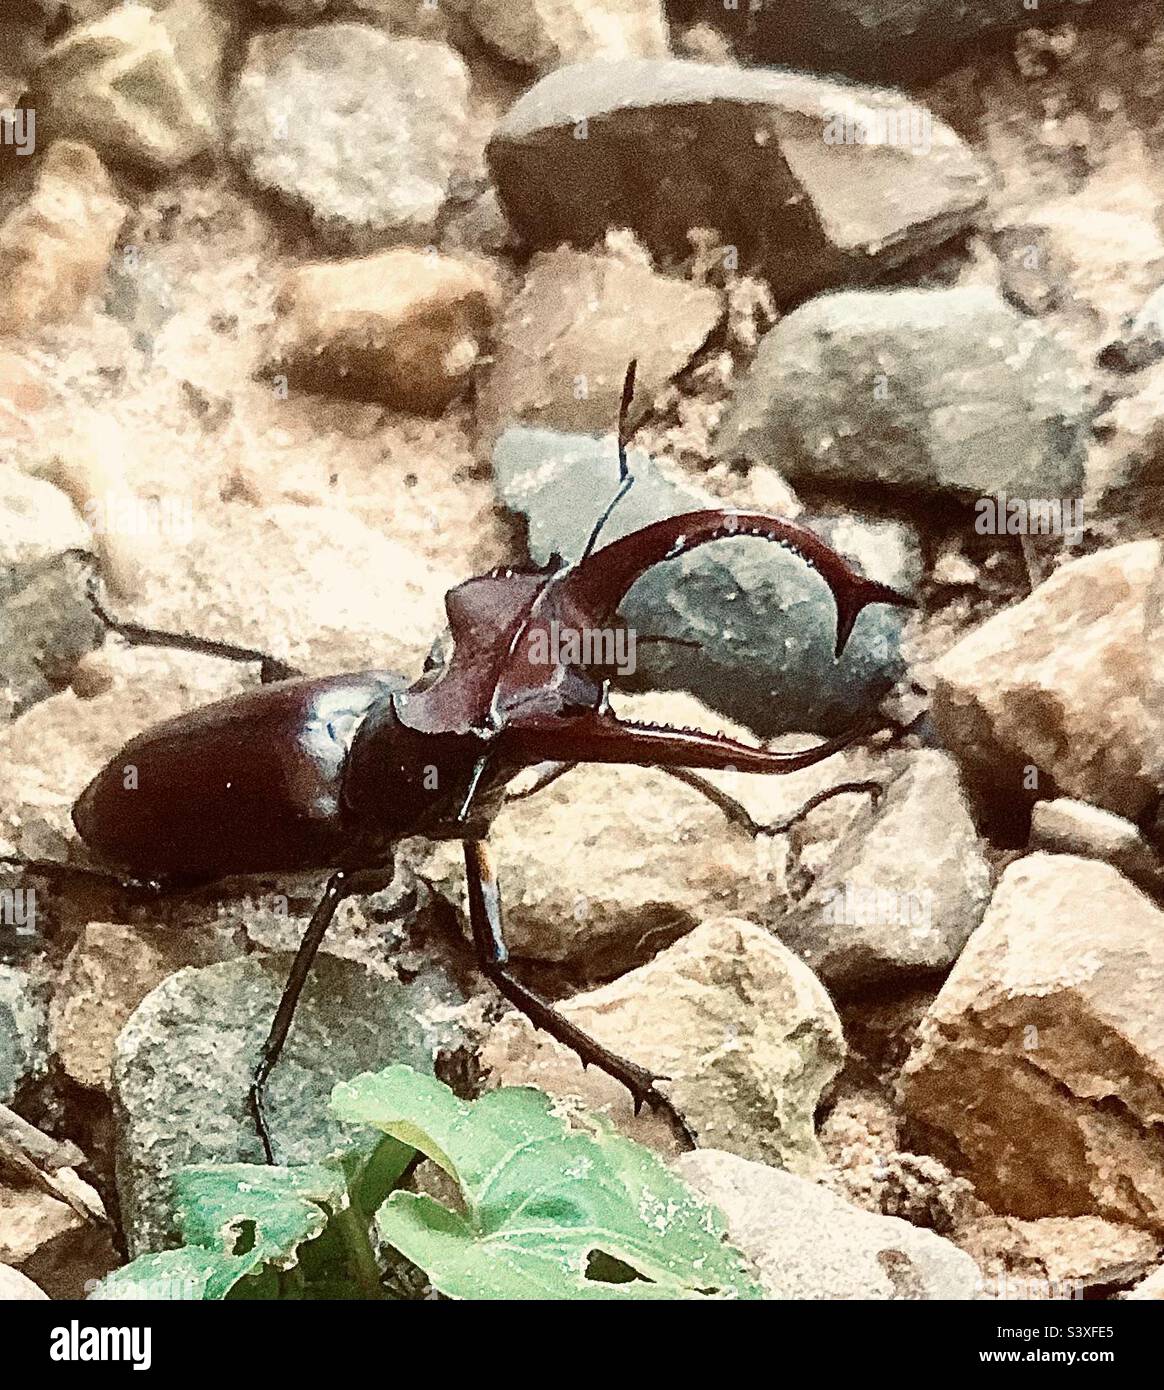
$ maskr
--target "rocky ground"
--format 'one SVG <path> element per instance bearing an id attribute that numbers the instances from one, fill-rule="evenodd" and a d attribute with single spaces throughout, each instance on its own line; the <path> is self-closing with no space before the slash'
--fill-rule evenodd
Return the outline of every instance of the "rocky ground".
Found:
<path id="1" fill-rule="evenodd" d="M 650 769 L 580 768 L 502 812 L 494 836 L 514 957 L 601 1041 L 663 1072 L 700 1145 L 676 1164 L 721 1207 L 774 1297 L 1160 1297 L 1164 1243 L 1164 645 L 1164 555 L 1164 20 L 1153 3 L 982 3 L 803 0 L 761 10 L 646 0 L 8 0 L 0 35 L 0 853 L 84 861 L 68 810 L 89 777 L 139 728 L 256 683 L 255 668 L 108 640 L 85 603 L 77 549 L 97 555 L 112 607 L 135 621 L 263 648 L 313 673 L 386 666 L 414 677 L 443 625 L 446 589 L 494 565 L 578 554 L 617 478 L 612 429 L 627 360 L 637 356 L 632 488 L 607 535 L 709 503 L 758 507 L 808 524 L 867 573 L 914 596 L 917 610 L 867 609 L 838 663 L 828 592 L 797 559 L 757 539 L 710 546 L 650 572 L 623 608 L 634 630 L 698 643 L 647 645 L 615 703 L 653 718 L 797 746 L 879 711 L 893 727 L 816 768 L 783 778 L 713 774 L 757 824 L 742 826 L 693 789 Z M 249 881 L 144 908 L 110 894 L 0 878 L 0 1297 L 66 1296 L 168 1235 L 167 1174 L 181 1161 L 259 1159 L 244 1103 L 248 1071 L 321 879 Z M 279 1149 L 296 1161 L 327 1150 L 321 1102 L 335 1080 L 394 1059 L 432 1068 L 464 1090 L 525 1081 L 607 1111 L 632 1135 L 673 1153 L 671 1131 L 484 989 L 459 928 L 463 888 L 457 854 L 411 841 L 390 889 L 342 909 L 271 1087 Z M 1061 502 L 1073 524 L 1050 535 L 1004 500 Z M 833 799 L 781 831 L 805 800 L 842 781 L 881 785 Z M 983 533 L 984 502 L 1000 496 L 1011 524 Z"/>

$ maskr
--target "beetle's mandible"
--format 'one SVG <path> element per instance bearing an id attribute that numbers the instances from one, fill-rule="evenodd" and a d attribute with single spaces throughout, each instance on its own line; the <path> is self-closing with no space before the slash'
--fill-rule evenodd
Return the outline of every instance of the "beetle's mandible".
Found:
<path id="1" fill-rule="evenodd" d="M 590 666 L 534 661 L 538 632 L 609 628 L 631 585 L 651 566 L 723 537 L 760 536 L 793 549 L 820 573 L 836 600 L 838 656 L 864 606 L 909 603 L 900 593 L 860 575 L 811 531 L 771 515 L 713 508 L 662 520 L 598 548 L 602 526 L 633 482 L 626 458 L 627 415 L 634 384 L 634 363 L 627 374 L 619 420 L 620 485 L 577 561 L 535 570 L 499 570 L 464 582 L 446 595 L 452 655 L 410 686 L 384 670 L 309 679 L 262 652 L 116 621 L 93 599 L 106 624 L 132 643 L 176 647 L 261 665 L 261 686 L 157 725 L 132 739 L 88 785 L 72 810 L 77 831 L 104 875 L 135 891 L 177 890 L 234 875 L 331 869 L 332 875 L 306 930 L 251 1085 L 248 1104 L 269 1162 L 274 1156 L 264 1110 L 264 1084 L 282 1049 L 316 951 L 342 899 L 379 888 L 391 879 L 393 843 L 414 835 L 463 841 L 471 928 L 480 967 L 502 994 L 541 1028 L 628 1087 L 638 1108 L 647 1103 L 685 1127 L 649 1069 L 612 1053 L 568 1020 L 510 971 L 504 939 L 499 891 L 485 841 L 512 778 L 530 766 L 599 762 L 658 767 L 699 785 L 692 768 L 784 773 L 818 763 L 854 740 L 862 728 L 799 752 L 768 751 L 714 734 L 622 721 L 608 707 L 608 679 Z M 44 861 L 0 860 L 28 872 L 76 872 Z M 135 785 L 126 786 L 125 766 L 136 769 Z"/>

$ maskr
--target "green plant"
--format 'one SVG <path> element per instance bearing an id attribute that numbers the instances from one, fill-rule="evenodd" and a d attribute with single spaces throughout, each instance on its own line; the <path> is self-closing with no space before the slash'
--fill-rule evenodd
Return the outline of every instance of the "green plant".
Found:
<path id="1" fill-rule="evenodd" d="M 582 1117 L 580 1129 L 552 1110 L 549 1097 L 531 1088 L 503 1088 L 466 1104 L 441 1083 L 401 1065 L 336 1086 L 330 1104 L 340 1119 L 380 1135 L 317 1164 L 294 1168 L 207 1164 L 178 1170 L 175 1180 L 178 1222 L 184 1247 L 141 1256 L 103 1281 L 94 1298 L 385 1298 L 402 1296 L 384 1276 L 374 1232 L 392 1264 L 417 1266 L 437 1292 L 457 1299 L 565 1299 L 760 1298 L 742 1256 L 725 1242 L 723 1218 L 680 1181 L 652 1152 L 621 1136 L 597 1117 Z M 454 1182 L 457 1195 L 450 1205 L 400 1186 L 422 1156 L 431 1160 Z"/>

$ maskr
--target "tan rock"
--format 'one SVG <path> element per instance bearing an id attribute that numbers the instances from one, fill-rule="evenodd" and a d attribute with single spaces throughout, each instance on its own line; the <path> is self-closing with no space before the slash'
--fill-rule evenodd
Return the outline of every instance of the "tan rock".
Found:
<path id="1" fill-rule="evenodd" d="M 510 61 L 545 72 L 563 64 L 594 58 L 664 57 L 667 53 L 667 24 L 661 0 L 448 0 L 449 10 L 466 18 L 480 38 Z"/>
<path id="2" fill-rule="evenodd" d="M 47 152 L 30 197 L 0 224 L 0 310 L 7 331 L 24 333 L 42 324 L 70 319 L 99 286 L 126 214 L 97 155 L 88 146 L 58 140 Z"/>
<path id="3" fill-rule="evenodd" d="M 0 466 L 0 567 L 6 568 L 46 559 L 74 547 L 86 548 L 90 532 L 66 494 L 48 482 L 28 475 L 14 468 Z"/>
<path id="4" fill-rule="evenodd" d="M 232 954 L 222 934 L 160 930 L 112 923 L 91 922 L 86 926 L 65 963 L 49 1009 L 50 1044 L 65 1072 L 79 1084 L 95 1089 L 107 1089 L 117 1036 L 137 1005 L 157 985 L 175 971 L 186 966 L 211 964 Z"/>
<path id="5" fill-rule="evenodd" d="M 702 793 L 657 770 L 582 764 L 532 796 L 509 802 L 493 825 L 491 840 L 504 903 L 507 942 L 514 957 L 569 962 L 597 979 L 639 963 L 710 916 L 737 915 L 771 926 L 779 922 L 791 903 L 786 880 L 794 846 L 797 863 L 823 864 L 843 834 L 868 820 L 868 796 L 846 796 L 820 806 L 792 835 L 752 835 L 729 819 Z M 709 772 L 706 779 L 743 806 L 758 823 L 778 826 L 827 786 L 870 775 L 878 756 L 856 748 L 815 767 L 785 777 Z M 752 743 L 755 738 L 684 693 L 659 693 L 617 700 L 621 717 L 719 731 Z M 457 845 L 416 842 L 408 849 L 422 875 L 437 884 L 451 902 L 464 905 L 463 856 Z M 780 742 L 789 748 L 820 741 L 811 737 Z"/>
<path id="6" fill-rule="evenodd" d="M 0 1187 L 0 1263 L 14 1266 L 53 1299 L 79 1299 L 87 1292 L 87 1282 L 101 1277 L 122 1261 L 112 1247 L 110 1227 L 103 1222 L 89 1219 L 37 1187 Z"/>
<path id="7" fill-rule="evenodd" d="M 183 35 L 183 26 L 178 16 L 171 16 L 169 28 L 164 16 L 141 4 L 128 3 L 91 22 L 69 30 L 47 54 L 35 78 L 36 105 L 55 132 L 87 141 L 113 162 L 123 161 L 158 170 L 173 170 L 206 150 L 215 138 L 214 121 L 209 106 L 193 85 L 192 76 L 200 70 L 192 55 L 179 60 L 174 37 Z"/>
<path id="8" fill-rule="evenodd" d="M 681 1176 L 726 1215 L 729 1241 L 754 1261 L 769 1299 L 974 1299 L 978 1293 L 979 1273 L 972 1259 L 943 1238 L 897 1218 L 869 1214 L 805 1179 L 731 1154 L 708 1149 L 679 1156 L 674 1163 Z"/>
<path id="9" fill-rule="evenodd" d="M 821 1094 L 841 1065 L 845 1049 L 840 1023 L 825 990 L 803 963 L 760 927 L 738 919 L 724 918 L 703 924 L 647 964 L 608 985 L 562 1003 L 561 1012 L 611 1050 L 669 1077 L 662 1085 L 702 1144 L 805 1172 L 814 1172 L 822 1162 L 813 1119 Z M 510 1013 L 496 1026 L 481 1054 L 493 1084 L 535 1084 L 558 1096 L 578 1096 L 588 1108 L 608 1113 L 624 1132 L 658 1147 L 674 1149 L 677 1143 L 666 1121 L 645 1111 L 635 1119 L 627 1090 L 592 1067 L 584 1071 L 575 1055 L 533 1028 L 523 1015 Z"/>
<path id="10" fill-rule="evenodd" d="M 1123 1297 L 1133 1300 L 1164 1300 L 1164 1266 L 1162 1265 Z"/>
<path id="11" fill-rule="evenodd" d="M 1161 877 L 1157 856 L 1137 826 L 1124 818 L 1081 801 L 1068 798 L 1038 801 L 1033 809 L 1029 844 L 1031 849 L 1100 859 L 1111 864 L 1148 891 L 1159 885 Z"/>
<path id="12" fill-rule="evenodd" d="M 48 1295 L 31 1280 L 19 1271 L 7 1265 L 0 1265 L 0 1302 L 11 1301 L 47 1301 Z"/>
<path id="13" fill-rule="evenodd" d="M 278 319 L 269 363 L 311 389 L 387 402 L 402 408 L 437 413 L 467 382 L 500 301 L 500 288 L 487 270 L 435 253 L 397 248 L 374 256 L 299 268 L 285 278 L 277 300 Z"/>
<path id="14" fill-rule="evenodd" d="M 909 1116 L 929 1134 L 938 1152 L 970 1176 L 980 1197 L 999 1213 L 1028 1218 L 1093 1215 L 1164 1231 L 1164 1013 L 1164 914 L 1115 869 L 1093 860 L 1039 853 L 1015 862 L 1004 873 L 980 928 L 975 932 L 919 1030 L 919 1039 L 902 1075 L 903 1100 Z"/>
<path id="15" fill-rule="evenodd" d="M 616 420 L 627 362 L 637 358 L 636 401 L 640 412 L 689 361 L 723 316 L 724 304 L 718 291 L 655 273 L 647 258 L 579 252 L 565 247 L 533 258 L 520 294 L 512 303 L 498 334 L 493 367 L 482 390 L 479 416 L 486 434 L 493 438 L 510 424 L 522 423 L 567 431 L 604 434 Z"/>
<path id="16" fill-rule="evenodd" d="M 968 778 L 985 794 L 1012 801 L 1024 796 L 1068 794 L 1134 819 L 1154 801 L 1161 743 L 1158 713 L 1150 701 L 1148 653 L 1145 637 L 1146 598 L 1161 559 L 1157 541 L 1118 545 L 1061 567 L 1024 601 L 997 614 L 958 642 L 937 664 L 933 716 L 943 742 L 958 757 Z"/>
<path id="17" fill-rule="evenodd" d="M 990 1297 L 1008 1299 L 1035 1298 L 1082 1298 L 1086 1289 L 1130 1283 L 1152 1268 L 1160 1254 L 1160 1242 L 1153 1233 L 1087 1215 L 1025 1221 L 1010 1217 L 982 1217 L 957 1230 L 954 1238 L 959 1246 L 973 1257 L 985 1275 L 985 1289 Z"/>

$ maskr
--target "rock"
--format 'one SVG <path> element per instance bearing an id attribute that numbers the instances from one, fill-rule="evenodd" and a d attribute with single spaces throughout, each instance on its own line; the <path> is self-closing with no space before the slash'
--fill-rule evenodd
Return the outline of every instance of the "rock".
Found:
<path id="1" fill-rule="evenodd" d="M 920 750 L 910 755 L 904 771 L 890 783 L 879 807 L 843 840 L 778 929 L 781 939 L 819 975 L 834 995 L 943 971 L 951 967 L 982 916 L 990 896 L 991 878 L 952 758 L 936 750 Z"/>
<path id="2" fill-rule="evenodd" d="M 284 277 L 276 305 L 278 316 L 268 366 L 315 390 L 386 402 L 399 408 L 438 413 L 466 383 L 500 300 L 500 287 L 488 272 L 446 256 L 399 248 L 361 259 L 296 268 Z"/>
<path id="3" fill-rule="evenodd" d="M 569 432 L 604 434 L 616 424 L 627 361 L 637 358 L 636 399 L 639 414 L 688 362 L 723 317 L 724 305 L 718 291 L 657 274 L 644 261 L 563 249 L 533 257 L 520 294 L 512 301 L 498 332 L 493 366 L 479 395 L 478 420 L 488 438 L 495 439 L 507 425 L 522 423 Z"/>
<path id="4" fill-rule="evenodd" d="M 707 1149 L 678 1156 L 673 1163 L 681 1177 L 722 1211 L 727 1221 L 728 1239 L 755 1263 L 768 1299 L 971 1299 L 977 1297 L 980 1275 L 972 1259 L 943 1238 L 897 1218 L 868 1214 L 802 1177 L 725 1152 Z"/>
<path id="5" fill-rule="evenodd" d="M 1136 1300 L 1159 1300 L 1164 1299 L 1164 1264 L 1124 1295 L 1125 1299 Z"/>
<path id="6" fill-rule="evenodd" d="M 608 227 L 631 227 L 658 260 L 687 258 L 692 228 L 713 228 L 741 270 L 762 269 L 781 305 L 796 301 L 818 289 L 872 276 L 936 246 L 971 225 L 984 197 L 984 170 L 958 137 L 941 122 L 930 121 L 927 153 L 899 145 L 845 144 L 845 125 L 862 112 L 880 124 L 909 117 L 901 95 L 875 89 L 855 89 L 793 73 L 739 69 L 672 58 L 574 64 L 547 75 L 520 98 L 497 125 L 487 155 L 501 199 L 512 222 L 533 247 L 550 248 L 566 241 L 584 248 L 602 240 Z"/>
<path id="7" fill-rule="evenodd" d="M 786 0 L 776 7 L 743 3 L 721 10 L 685 0 L 673 0 L 676 12 L 711 19 L 731 34 L 749 60 L 870 80 L 917 84 L 965 60 L 978 42 L 1012 30 L 1050 24 L 1072 16 L 1071 6 L 1091 3 L 1087 0 L 1048 0 L 1029 6 L 1009 0 L 985 0 L 971 5 L 947 0 L 911 0 L 910 4 L 886 5 L 877 0 Z"/>
<path id="8" fill-rule="evenodd" d="M 1095 422 L 1095 435 L 1089 451 L 1086 468 L 1087 484 L 1084 502 L 1085 512 L 1102 526 L 1107 518 L 1127 513 L 1154 516 L 1164 475 L 1164 362 L 1145 367 L 1129 393 L 1116 399 Z"/>
<path id="9" fill-rule="evenodd" d="M 1164 358 L 1164 286 L 1160 286 L 1147 300 L 1137 314 L 1128 316 L 1122 325 L 1121 335 L 1103 349 L 1099 355 L 1101 365 L 1120 372 L 1135 372 L 1150 366 Z"/>
<path id="10" fill-rule="evenodd" d="M 901 610 L 877 604 L 863 610 L 841 662 L 834 659 L 835 609 L 824 583 L 787 549 L 753 537 L 704 547 L 655 567 L 637 582 L 620 611 L 637 634 L 697 641 L 698 651 L 658 642 L 636 649 L 635 683 L 657 689 L 684 689 L 764 737 L 791 731 L 837 732 L 864 716 L 902 673 L 899 645 L 904 619 Z M 494 480 L 500 500 L 527 519 L 531 559 L 543 565 L 553 553 L 576 558 L 617 485 L 616 441 L 513 427 L 503 434 L 493 453 Z M 672 481 L 641 452 L 631 451 L 635 484 L 613 513 L 602 533 L 606 543 L 661 518 L 725 502 L 690 484 Z M 878 530 L 859 546 L 870 576 L 886 583 L 908 582 L 896 540 L 883 547 L 886 533 Z M 863 526 L 853 517 L 840 529 L 836 518 L 820 523 L 847 548 Z"/>
<path id="11" fill-rule="evenodd" d="M 645 965 L 600 988 L 561 1003 L 560 1012 L 613 1051 L 668 1076 L 661 1084 L 701 1143 L 811 1174 L 822 1161 L 812 1122 L 820 1096 L 841 1065 L 845 1050 L 840 1024 L 825 990 L 807 968 L 762 928 L 741 919 L 724 918 L 704 923 Z M 646 1110 L 635 1118 L 628 1091 L 593 1067 L 584 1071 L 575 1055 L 535 1029 L 522 1015 L 512 1011 L 494 1028 L 480 1056 L 493 1085 L 534 1084 L 557 1096 L 578 1095 L 588 1108 L 608 1113 L 629 1135 L 659 1147 L 675 1147 L 676 1140 L 665 1120 Z"/>
<path id="12" fill-rule="evenodd" d="M 87 548 L 90 532 L 66 494 L 48 481 L 25 474 L 15 468 L 0 466 L 0 570 L 47 560 L 60 555 L 66 550 Z"/>
<path id="13" fill-rule="evenodd" d="M 591 59 L 661 58 L 667 55 L 667 27 L 662 0 L 448 0 L 449 9 L 467 20 L 474 32 L 492 49 L 508 60 L 544 73 L 564 64 Z"/>
<path id="14" fill-rule="evenodd" d="M 123 1261 L 112 1245 L 110 1225 L 85 1217 L 64 1202 L 37 1187 L 9 1187 L 0 1182 L 0 1264 L 13 1266 L 52 1299 L 82 1299 L 93 1281 L 100 1278 Z"/>
<path id="15" fill-rule="evenodd" d="M 65 555 L 0 569 L 0 724 L 16 717 L 32 705 L 68 685 L 81 658 L 102 644 L 105 630 L 87 602 L 75 567 Z"/>
<path id="16" fill-rule="evenodd" d="M 166 17 L 141 4 L 124 4 L 94 21 L 68 30 L 47 54 L 35 77 L 36 106 L 47 126 L 58 136 L 69 136 L 92 145 L 110 162 L 131 164 L 156 172 L 172 171 L 206 151 L 217 137 L 211 105 L 193 83 L 203 66 L 190 52 L 180 61 L 174 36 L 187 31 L 177 13 L 167 26 Z M 207 9 L 203 25 L 210 25 L 213 12 Z"/>
<path id="17" fill-rule="evenodd" d="M 1024 1221 L 1011 1217 L 981 1217 L 960 1229 L 955 1237 L 959 1246 L 973 1257 L 985 1275 L 985 1290 L 989 1297 L 1008 1299 L 1081 1299 L 1090 1291 L 1106 1290 L 1111 1285 L 1126 1285 L 1139 1278 L 1155 1264 L 1160 1252 L 1160 1242 L 1149 1232 L 1088 1215 Z"/>
<path id="18" fill-rule="evenodd" d="M 428 241 L 454 176 L 468 160 L 464 147 L 469 140 L 468 73 L 462 60 L 444 44 L 416 39 L 395 39 L 367 25 L 340 23 L 305 29 L 288 28 L 258 33 L 250 41 L 235 100 L 233 150 L 255 182 L 305 210 L 320 238 L 333 249 L 368 251 L 392 241 Z"/>
<path id="19" fill-rule="evenodd" d="M 108 1090 L 115 1043 L 124 1024 L 144 997 L 181 967 L 211 964 L 233 953 L 225 935 L 202 931 L 185 932 L 92 921 L 86 925 L 61 970 L 49 1010 L 51 1048 L 65 1074 L 82 1086 L 98 1090 Z"/>
<path id="20" fill-rule="evenodd" d="M 371 25 L 379 25 L 397 36 L 444 37 L 448 26 L 449 0 L 234 0 L 240 7 L 253 12 L 259 17 L 278 15 L 299 23 L 336 18 L 356 19 Z"/>
<path id="21" fill-rule="evenodd" d="M 1000 1214 L 1024 1218 L 1094 1216 L 1164 1232 L 1164 1140 L 1158 1130 L 1164 1106 L 1164 1045 L 1158 1001 L 1164 981 L 1164 914 L 1114 869 L 1091 859 L 1038 853 L 1012 864 L 1002 876 L 982 924 L 967 945 L 925 1020 L 901 1080 L 905 1111 L 930 1139 L 933 1150 L 971 1178 L 979 1196 Z"/>
<path id="22" fill-rule="evenodd" d="M 7 1265 L 0 1265 L 0 1302 L 15 1301 L 47 1301 L 48 1295 L 37 1285 L 19 1271 Z"/>
<path id="23" fill-rule="evenodd" d="M 30 332 L 43 324 L 69 320 L 100 287 L 127 210 L 117 197 L 107 174 L 93 149 L 68 141 L 57 141 L 47 151 L 28 200 L 16 207 L 0 225 L 0 311 L 7 331 L 17 334 Z"/>
<path id="24" fill-rule="evenodd" d="M 962 638 L 936 665 L 932 712 L 940 740 L 956 755 L 968 780 L 985 799 L 1011 801 L 1067 794 L 1134 820 L 1156 801 L 1161 742 L 1157 713 L 1150 700 L 1149 642 L 1146 637 L 1146 599 L 1161 558 L 1158 542 L 1144 540 L 1107 549 L 1062 565 L 1023 602 L 1003 610 Z"/>
<path id="25" fill-rule="evenodd" d="M 1022 317 L 989 288 L 973 286 L 933 290 L 851 291 L 819 297 L 789 315 L 767 333 L 724 418 L 715 446 L 720 459 L 779 460 L 789 480 L 820 484 L 869 484 L 914 492 L 975 498 L 1003 491 L 1017 497 L 1073 499 L 1081 495 L 1088 414 L 1084 384 L 1067 352 L 1036 322 Z"/>
<path id="26" fill-rule="evenodd" d="M 1105 860 L 1147 892 L 1157 888 L 1161 880 L 1161 871 L 1155 854 L 1138 827 L 1122 817 L 1070 797 L 1036 802 L 1032 812 L 1029 849 Z"/>
<path id="27" fill-rule="evenodd" d="M 46 1043 L 46 1008 L 41 993 L 27 971 L 0 963 L 0 1104 L 11 1102 L 24 1083 L 44 1073 L 48 1059 Z M 9 931 L 20 929 L 11 910 L 13 889 L 7 875 L 3 881 L 3 910 L 0 914 L 0 929 L 7 938 Z M 23 918 L 28 889 L 19 903 Z M 30 904 L 35 908 L 35 897 Z"/>
<path id="28" fill-rule="evenodd" d="M 507 943 L 513 957 L 572 963 L 593 978 L 608 977 L 643 961 L 711 916 L 726 913 L 766 923 L 779 918 L 785 900 L 779 848 L 755 838 L 731 822 L 707 797 L 658 770 L 583 763 L 528 799 L 510 801 L 492 826 L 491 843 L 503 892 Z M 685 727 L 702 727 L 746 738 L 743 730 L 727 729 L 691 696 L 670 694 L 618 701 L 620 716 Z M 463 856 L 458 844 L 418 842 L 422 847 L 418 871 L 455 903 L 463 902 Z M 740 777 L 751 784 L 748 806 L 759 820 L 778 822 L 802 787 L 789 794 L 784 778 Z"/>
<path id="29" fill-rule="evenodd" d="M 113 1071 L 115 1112 L 118 1123 L 116 1174 L 130 1255 L 162 1247 L 172 1232 L 168 1179 L 178 1165 L 203 1162 L 262 1162 L 261 1148 L 245 1103 L 250 1078 L 286 980 L 291 956 L 242 958 L 172 975 L 141 1002 L 118 1038 Z M 267 1117 L 278 1161 L 294 1164 L 318 1161 L 342 1141 L 343 1131 L 327 1112 L 327 1099 L 335 1082 L 397 1062 L 431 1072 L 436 1051 L 460 1041 L 455 1006 L 463 1002 L 448 977 L 435 969 L 421 970 L 408 985 L 348 960 L 319 955 L 303 995 L 282 1057 L 267 1086 Z"/>

